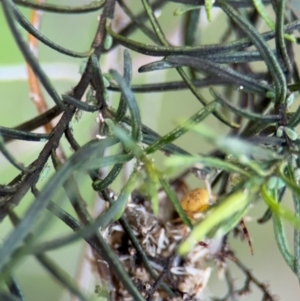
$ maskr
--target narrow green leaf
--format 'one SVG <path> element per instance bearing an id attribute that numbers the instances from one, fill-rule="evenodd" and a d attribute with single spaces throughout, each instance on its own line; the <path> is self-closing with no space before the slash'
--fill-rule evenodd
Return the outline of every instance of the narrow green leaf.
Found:
<path id="1" fill-rule="evenodd" d="M 191 229 L 193 228 L 191 222 L 184 211 L 174 192 L 171 188 L 169 184 L 164 178 L 163 176 L 161 177 L 160 178 L 160 182 L 169 199 L 172 203 L 176 211 L 180 217 L 183 222 Z"/>
<path id="2" fill-rule="evenodd" d="M 263 199 L 269 207 L 273 212 L 273 214 L 275 214 L 285 220 L 291 224 L 300 231 L 300 218 L 296 217 L 294 213 L 290 210 L 282 205 L 273 200 L 266 185 L 261 186 L 261 194 L 263 198 Z"/>
<path id="3" fill-rule="evenodd" d="M 141 73 L 156 71 L 160 71 L 177 67 L 179 67 L 174 64 L 165 60 L 166 59 L 163 59 L 159 61 L 150 62 L 152 63 L 148 63 L 145 65 L 141 65 L 143 66 L 139 67 L 138 72 Z"/>
<path id="4" fill-rule="evenodd" d="M 89 112 L 94 112 L 100 109 L 102 107 L 99 104 L 95 106 L 94 105 L 90 105 L 87 103 L 77 99 L 70 95 L 65 94 L 65 95 L 62 96 L 63 100 L 67 103 L 72 105 L 81 110 Z"/>
<path id="5" fill-rule="evenodd" d="M 294 248 L 295 264 L 294 262 L 295 273 L 298 278 L 298 281 L 300 281 L 300 230 L 298 229 L 294 229 Z M 299 219 L 300 219 L 300 197 L 295 195 L 296 194 L 292 194 L 295 212 L 296 217 Z"/>
<path id="6" fill-rule="evenodd" d="M 179 16 L 186 13 L 187 12 L 194 10 L 199 10 L 201 7 L 201 5 L 184 5 L 179 8 L 178 8 L 174 11 L 174 15 L 177 16 Z"/>
<path id="7" fill-rule="evenodd" d="M 33 169 L 27 168 L 22 165 L 24 164 L 19 163 L 9 151 L 6 147 L 6 146 L 1 135 L 0 136 L 0 151 L 7 160 L 16 168 L 21 171 L 25 173 L 32 171 L 33 171 Z"/>
<path id="8" fill-rule="evenodd" d="M 277 244 L 278 248 L 283 257 L 285 261 L 295 274 L 296 271 L 295 268 L 295 259 L 293 255 L 291 254 L 288 246 L 288 242 L 287 242 L 283 224 L 280 217 L 275 214 L 274 213 L 272 217 L 273 221 L 274 234 Z M 276 202 L 275 200 L 272 201 Z"/>
<path id="9" fill-rule="evenodd" d="M 35 255 L 37 261 L 39 261 L 42 266 L 49 272 L 52 277 L 70 291 L 73 295 L 78 297 L 82 301 L 88 301 L 87 297 L 83 294 L 79 288 L 74 280 L 50 258 L 46 255 L 41 253 Z M 25 244 L 24 245 L 25 252 L 31 248 L 33 241 L 37 238 L 30 232 L 24 239 Z M 10 219 L 15 227 L 20 223 L 20 219 L 15 212 L 11 210 L 9 214 Z"/>
<path id="10" fill-rule="evenodd" d="M 252 176 L 246 171 L 235 164 L 230 163 L 220 159 L 211 157 L 203 157 L 195 155 L 194 156 L 174 155 L 171 157 L 166 159 L 165 163 L 167 167 L 175 168 L 180 167 L 188 167 L 194 165 L 211 167 L 230 172 L 236 172 L 247 177 L 248 177 Z"/>
<path id="11" fill-rule="evenodd" d="M 124 144 L 125 148 L 129 148 L 133 153 L 137 159 L 143 162 L 143 166 L 146 172 L 146 179 L 144 184 L 142 185 L 143 191 L 151 200 L 152 207 L 154 214 L 158 214 L 159 205 L 158 194 L 159 184 L 159 180 L 160 172 L 156 168 L 151 160 L 147 158 L 146 153 L 142 150 L 140 146 L 128 136 L 124 130 L 117 126 L 111 125 L 112 131 Z"/>
<path id="12" fill-rule="evenodd" d="M 255 7 L 260 16 L 261 16 L 270 29 L 274 30 L 275 28 L 275 23 L 271 18 L 268 13 L 266 9 L 265 10 L 265 5 L 263 4 L 261 0 L 252 0 Z M 287 34 L 285 34 L 284 37 L 288 40 L 293 41 L 291 42 L 296 42 L 296 41 L 295 37 Z"/>
<path id="13" fill-rule="evenodd" d="M 261 83 L 255 79 L 248 76 L 240 73 L 231 68 L 217 64 L 207 58 L 196 57 L 177 55 L 175 56 L 168 56 L 164 59 L 169 63 L 172 64 L 174 68 L 177 68 L 185 66 L 191 67 L 210 74 L 210 75 L 223 78 L 227 80 L 234 86 L 243 86 L 245 90 L 247 90 L 256 93 L 264 94 L 268 91 L 273 91 L 272 87 Z"/>
<path id="14" fill-rule="evenodd" d="M 2 0 L 2 6 L 4 14 L 11 32 L 17 44 L 23 55 L 35 74 L 38 78 L 45 89 L 51 97 L 56 104 L 63 109 L 67 109 L 60 98 L 57 92 L 52 85 L 49 79 L 40 66 L 37 60 L 31 51 L 27 43 L 22 36 L 16 25 L 11 7 L 15 4 L 10 0 Z"/>
<path id="15" fill-rule="evenodd" d="M 212 62 L 220 64 L 230 64 L 246 63 L 258 61 L 263 61 L 263 59 L 260 53 L 256 51 L 236 51 L 238 52 L 223 53 L 219 54 L 219 53 L 207 55 L 205 55 L 206 58 Z M 164 58 L 163 60 L 151 62 L 141 66 L 138 70 L 140 73 L 147 72 L 162 70 L 173 68 L 176 66 L 174 63 L 167 62 Z M 273 52 L 275 53 L 275 49 Z"/>
<path id="16" fill-rule="evenodd" d="M 0 136 L 1 134 L 4 138 L 7 137 L 8 137 L 12 139 L 28 141 L 33 141 L 44 142 L 48 140 L 51 136 L 52 135 L 46 134 L 37 133 L 33 133 L 26 131 L 19 130 L 17 129 L 13 129 L 5 127 L 0 126 Z"/>
<path id="17" fill-rule="evenodd" d="M 101 191 L 108 187 L 117 177 L 121 171 L 123 166 L 123 164 L 118 164 L 120 163 L 116 164 L 115 164 L 108 174 L 104 179 L 99 179 L 95 181 L 94 181 L 92 185 L 94 190 L 99 191 Z"/>
<path id="18" fill-rule="evenodd" d="M 286 177 L 283 171 L 283 165 L 280 169 L 279 177 L 280 175 L 280 177 L 293 192 L 297 197 L 300 197 L 300 186 L 298 185 L 293 181 Z"/>
<path id="19" fill-rule="evenodd" d="M 130 87 L 120 75 L 114 70 L 110 70 L 110 73 L 114 79 L 115 79 L 119 86 L 122 92 L 122 94 L 124 98 L 127 102 L 128 107 L 130 112 L 132 124 L 132 137 L 134 141 L 138 141 L 140 140 L 141 130 L 141 121 L 140 112 L 135 98 L 134 95 L 130 89 Z"/>
<path id="20" fill-rule="evenodd" d="M 13 12 L 15 16 L 17 21 L 26 31 L 32 35 L 41 42 L 56 51 L 63 54 L 73 57 L 77 58 L 81 58 L 90 56 L 93 51 L 93 49 L 82 53 L 76 52 L 65 48 L 55 43 L 42 34 L 29 22 L 17 7 L 17 6 L 10 2 L 10 5 Z"/>
<path id="21" fill-rule="evenodd" d="M 162 137 L 153 144 L 149 146 L 145 149 L 145 153 L 149 154 L 154 152 L 162 148 L 166 145 L 172 142 L 187 132 L 189 127 L 190 127 L 200 122 L 206 118 L 215 108 L 216 104 L 215 102 L 211 102 L 194 115 L 187 121 L 170 132 Z"/>
<path id="22" fill-rule="evenodd" d="M 235 113 L 241 116 L 252 120 L 256 120 L 261 122 L 272 123 L 277 121 L 280 120 L 281 116 L 279 115 L 264 115 L 244 110 L 245 109 L 240 108 L 227 100 L 223 98 L 211 88 L 210 90 L 211 94 L 215 97 L 216 101 L 220 103 L 222 105 L 228 108 Z"/>
<path id="23" fill-rule="evenodd" d="M 7 292 L 5 292 L 1 290 L 0 293 L 0 300 L 11 301 L 24 301 L 19 298 L 14 296 L 13 296 Z"/>
<path id="24" fill-rule="evenodd" d="M 240 156 L 240 155 L 247 156 L 254 156 L 258 160 L 264 160 L 271 161 L 275 159 L 279 159 L 282 157 L 276 153 L 276 152 L 250 143 L 244 140 L 235 137 L 225 136 L 221 136 L 211 129 L 203 125 L 197 125 L 193 127 L 192 126 L 191 130 L 199 134 L 220 149 L 225 152 L 231 155 Z"/>
<path id="25" fill-rule="evenodd" d="M 75 281 L 63 270 L 61 269 L 59 265 L 54 262 L 51 258 L 43 254 L 36 255 L 37 259 L 43 267 L 52 275 L 55 280 L 62 284 L 64 288 L 68 289 L 72 294 L 82 301 L 88 301 L 89 299 L 85 296 L 82 294 L 81 290 L 77 285 Z"/>
<path id="26" fill-rule="evenodd" d="M 92 77 L 93 87 L 95 91 L 96 105 L 105 106 L 106 106 L 106 102 L 107 90 L 105 87 L 104 81 L 104 77 L 102 73 L 102 71 L 99 64 L 99 58 L 94 54 L 92 54 L 89 59 L 89 63 L 91 64 L 92 72 Z"/>
<path id="27" fill-rule="evenodd" d="M 83 168 L 85 163 L 92 159 L 97 157 L 97 154 L 102 153 L 105 147 L 112 145 L 119 141 L 114 138 L 110 137 L 100 141 L 93 141 L 87 144 L 77 151 L 56 173 L 47 183 L 36 199 L 27 211 L 25 216 L 13 231 L 8 235 L 0 249 L 0 272 L 5 266 L 5 265 L 13 253 L 33 227 L 41 214 L 42 210 L 46 208 L 56 191 L 76 169 Z"/>
<path id="28" fill-rule="evenodd" d="M 124 145 L 124 148 L 127 149 L 131 150 L 137 159 L 142 160 L 145 155 L 143 151 L 139 146 L 123 129 L 116 125 L 115 126 L 111 120 L 105 120 L 109 125 L 110 129 L 115 136 L 119 139 L 121 140 Z"/>
<path id="29" fill-rule="evenodd" d="M 209 55 L 213 53 L 224 53 L 229 52 L 234 50 L 238 51 L 244 49 L 253 45 L 253 42 L 248 38 L 241 39 L 237 41 L 225 43 L 221 45 L 220 44 L 216 44 L 196 46 L 170 46 L 150 45 L 146 45 L 142 43 L 129 39 L 115 32 L 107 25 L 106 29 L 118 43 L 130 49 L 143 54 L 151 56 L 156 56 L 161 57 L 171 55 L 194 55 L 200 57 L 200 56 Z M 299 28 L 300 28 L 300 21 L 296 21 L 292 22 L 285 26 L 285 32 L 290 32 Z M 261 34 L 261 37 L 266 41 L 273 39 L 276 33 L 272 30 Z"/>
<path id="30" fill-rule="evenodd" d="M 107 211 L 103 214 L 106 216 L 106 220 L 110 222 L 111 220 L 109 219 L 117 220 L 122 216 L 125 209 L 129 200 L 131 194 L 134 189 L 137 185 L 139 181 L 139 174 L 136 169 L 135 169 L 130 176 L 130 177 L 127 182 L 122 189 L 122 190 L 117 199 L 110 208 L 112 209 L 109 211 Z M 107 223 L 103 223 L 102 226 L 103 229 L 109 224 Z"/>
<path id="31" fill-rule="evenodd" d="M 37 2 L 32 1 L 16 0 L 15 3 L 21 6 L 40 10 L 54 13 L 69 14 L 78 14 L 92 12 L 96 11 L 102 8 L 106 2 L 103 0 L 91 1 L 90 3 L 80 6 L 70 7 L 72 6 L 66 6 L 56 5 L 51 3 Z"/>
<path id="32" fill-rule="evenodd" d="M 123 189 L 124 194 L 121 192 L 122 197 L 117 199 L 105 213 L 99 217 L 92 223 L 88 224 L 84 229 L 78 230 L 80 225 L 79 223 L 71 226 L 68 224 L 73 230 L 77 230 L 77 232 L 73 234 L 68 236 L 69 242 L 77 239 L 78 235 L 82 235 L 85 240 L 95 249 L 108 264 L 111 270 L 115 275 L 122 283 L 125 288 L 132 296 L 134 300 L 141 301 L 145 301 L 141 295 L 126 272 L 124 267 L 115 253 L 108 244 L 106 240 L 98 230 L 102 226 L 107 226 L 110 221 L 115 217 L 126 204 L 128 201 L 128 192 L 133 189 L 131 185 L 134 185 L 138 179 L 134 178 L 136 174 L 135 169 L 129 180 Z M 94 233 L 97 232 L 97 244 L 95 245 L 93 239 L 89 238 L 89 235 Z M 110 215 L 109 220 L 108 218 L 104 219 L 105 215 Z M 98 223 L 102 221 L 101 225 Z"/>
<path id="33" fill-rule="evenodd" d="M 6 279 L 5 281 L 8 288 L 11 294 L 11 296 L 15 297 L 17 301 L 25 301 L 24 295 L 21 288 L 19 283 L 13 275 L 9 275 Z M 10 299 L 9 298 L 1 297 L 1 292 L 0 295 L 0 300 L 10 301 Z"/>
<path id="34" fill-rule="evenodd" d="M 125 83 L 129 86 L 132 78 L 132 61 L 128 50 L 126 49 L 125 49 L 123 54 L 124 66 L 123 74 Z M 117 122 L 122 121 L 126 114 L 127 108 L 127 102 L 122 93 L 121 95 L 118 108 L 116 114 L 116 123 L 119 123 Z"/>
<path id="35" fill-rule="evenodd" d="M 205 10 L 208 22 L 209 21 L 211 21 L 211 16 L 212 12 L 213 4 L 215 1 L 216 0 L 206 0 L 204 1 L 205 3 Z"/>
<path id="36" fill-rule="evenodd" d="M 264 59 L 267 66 L 274 81 L 276 93 L 276 101 L 281 103 L 285 101 L 287 90 L 287 86 L 285 76 L 283 71 L 276 57 L 266 42 L 261 35 L 250 23 L 237 12 L 234 8 L 224 1 L 220 1 L 220 6 L 224 11 L 248 36 L 252 41 Z"/>
<path id="37" fill-rule="evenodd" d="M 279 59 L 282 59 L 283 63 L 284 66 L 286 70 L 286 74 L 291 74 L 293 71 L 293 69 L 291 61 L 289 57 L 290 54 L 287 49 L 286 44 L 285 38 L 289 39 L 291 38 L 293 42 L 296 42 L 296 38 L 292 36 L 287 35 L 289 36 L 284 35 L 284 24 L 286 16 L 285 15 L 286 9 L 286 5 L 287 1 L 285 0 L 278 1 L 278 2 L 276 6 L 277 7 L 276 16 L 276 24 L 275 29 L 276 33 L 275 40 L 277 53 L 279 57 Z"/>
<path id="38" fill-rule="evenodd" d="M 116 164 L 124 163 L 128 162 L 132 160 L 133 156 L 129 154 L 122 154 L 118 155 L 115 155 L 97 158 L 86 161 L 85 163 L 81 165 L 76 168 L 77 170 L 84 171 L 98 169 Z"/>

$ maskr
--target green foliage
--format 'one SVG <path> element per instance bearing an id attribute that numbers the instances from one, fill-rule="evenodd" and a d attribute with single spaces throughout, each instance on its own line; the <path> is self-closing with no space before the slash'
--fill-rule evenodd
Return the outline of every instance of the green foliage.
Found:
<path id="1" fill-rule="evenodd" d="M 300 120 L 300 107 L 294 112 L 287 111 L 299 91 L 300 80 L 294 48 L 298 47 L 298 39 L 288 33 L 299 30 L 300 24 L 285 1 L 195 1 L 172 1 L 190 5 L 176 11 L 176 17 L 185 21 L 175 29 L 181 32 L 186 43 L 180 46 L 171 46 L 155 13 L 156 8 L 169 9 L 163 1 L 140 0 L 144 10 L 137 16 L 121 1 L 116 1 L 131 20 L 124 30 L 114 29 L 116 0 L 96 1 L 81 7 L 70 7 L 27 1 L 2 0 L 3 11 L 12 36 L 24 57 L 53 103 L 53 108 L 25 123 L 12 127 L 0 126 L 0 151 L 19 174 L 6 183 L 0 185 L 0 221 L 9 216 L 15 228 L 4 237 L 0 250 L 0 279 L 5 282 L 12 298 L 24 299 L 13 275 L 21 259 L 30 254 L 65 288 L 82 300 L 90 300 L 63 269 L 44 253 L 58 248 L 80 239 L 85 240 L 105 263 L 105 269 L 121 282 L 123 287 L 134 300 L 151 300 L 159 286 L 169 297 L 180 297 L 178 288 L 173 286 L 172 281 L 164 282 L 165 273 L 175 256 L 184 257 L 206 238 L 226 239 L 248 213 L 250 207 L 263 200 L 268 208 L 261 219 L 261 223 L 272 219 L 277 246 L 286 263 L 300 281 L 300 159 L 300 142 L 297 131 Z M 161 206 L 160 193 L 173 207 L 172 213 L 186 229 L 186 237 L 176 245 L 176 253 L 165 259 L 164 271 L 159 276 L 149 262 L 153 259 L 142 246 L 126 218 L 126 211 L 134 200 L 134 192 L 149 202 L 154 216 L 167 214 Z M 103 9 L 95 37 L 88 51 L 81 53 L 62 47 L 46 37 L 27 20 L 17 5 L 63 14 L 80 14 Z M 190 90 L 200 108 L 184 122 L 177 123 L 184 117 L 178 115 L 176 127 L 164 135 L 159 134 L 144 124 L 136 94 L 173 91 L 183 89 Z M 80 68 L 81 78 L 76 86 L 61 96 L 20 32 L 18 24 L 42 43 L 60 53 L 73 58 L 87 58 Z M 115 222 L 122 226 L 138 255 L 139 264 L 145 267 L 153 281 L 151 290 L 141 292 L 103 234 Z M 217 201 L 209 206 L 202 219 L 193 222 L 181 206 L 176 185 L 192 172 L 204 181 L 207 189 L 218 195 Z M 215 44 L 201 46 L 196 43 L 194 31 L 198 32 L 201 25 L 199 9 L 204 7 L 207 19 L 213 23 L 218 21 L 211 17 L 214 5 L 232 21 L 227 34 Z M 139 72 L 161 72 L 166 69 L 176 72 L 183 80 L 134 85 L 131 55 L 129 51 L 154 57 L 154 61 L 138 67 Z M 81 146 L 71 128 L 72 118 L 81 110 L 94 119 L 93 111 L 98 113 L 97 135 Z M 45 142 L 36 159 L 26 166 L 19 162 L 20 157 L 12 154 L 7 146 L 10 140 Z M 80 194 L 78 175 L 89 179 L 90 187 L 102 197 L 109 206 L 97 219 L 91 216 L 92 209 Z M 42 218 L 46 208 L 76 233 L 41 243 L 37 242 L 51 222 Z M 105 70 L 101 58 L 111 53 L 114 48 L 121 45 L 125 47 L 122 60 L 123 76 L 116 70 Z M 176 141 L 188 132 L 200 146 L 196 154 L 191 154 L 189 147 L 179 147 Z M 113 295 L 111 277 L 107 276 L 96 292 L 105 300 Z M 49 163 L 50 158 L 55 171 L 40 192 L 36 188 L 43 176 L 43 170 Z M 37 134 L 30 131 L 48 123 L 60 113 L 61 117 L 49 134 Z M 16 214 L 16 208 L 31 190 L 34 200 L 20 218 Z M 284 221 L 294 226 L 294 252 L 290 250 L 285 234 Z M 71 156 L 61 155 L 56 151 L 64 135 L 74 152 Z M 62 199 L 57 191 L 62 188 L 78 218 L 62 209 Z M 128 37 L 135 29 L 143 32 L 152 44 L 138 41 Z M 262 17 L 271 30 L 265 33 L 260 33 L 253 19 Z M 108 101 L 108 91 L 121 94 L 117 108 L 111 107 Z M 288 209 L 281 201 L 289 190 L 293 196 L 294 210 Z M 119 193 L 116 184 L 127 167 L 132 165 L 129 178 L 123 181 Z M 218 133 L 207 125 L 212 122 L 218 127 L 228 128 L 226 135 Z M 167 156 L 160 166 L 153 158 L 159 150 Z M 276 14 L 276 22 L 272 21 L 266 12 L 269 3 Z M 261 72 L 255 72 L 251 62 L 261 62 L 265 69 Z M 205 143 L 214 149 L 205 153 L 201 150 Z M 161 116 L 165 118 L 174 109 L 171 105 Z M 267 291 L 263 285 L 250 279 L 267 295 Z M 203 88 L 209 88 L 210 96 L 204 97 Z M 275 50 L 267 41 L 275 39 Z M 236 40 L 228 41 L 228 36 L 237 36 Z M 109 167 L 110 171 L 102 175 L 104 167 Z M 184 169 L 185 175 L 178 174 L 178 169 Z M 228 256 L 235 255 L 229 246 Z M 0 292 L 0 300 L 8 294 Z M 219 254 L 227 250 L 220 246 Z M 236 296 L 237 289 L 231 295 Z M 151 26 L 145 25 L 148 20 Z"/>

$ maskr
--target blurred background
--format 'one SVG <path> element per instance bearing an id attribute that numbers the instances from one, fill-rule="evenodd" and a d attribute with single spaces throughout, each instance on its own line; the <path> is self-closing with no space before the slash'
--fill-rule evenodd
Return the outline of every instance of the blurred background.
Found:
<path id="1" fill-rule="evenodd" d="M 267 208 L 261 200 L 249 212 L 249 221 L 246 222 L 254 248 L 254 255 L 251 256 L 248 244 L 232 238 L 231 244 L 237 255 L 249 268 L 260 282 L 268 283 L 272 294 L 277 295 L 279 300 L 299 300 L 299 284 L 295 276 L 286 265 L 278 250 L 273 237 L 272 222 L 260 226 L 255 222 Z M 1 45 L 0 50 L 0 91 L 1 99 L 0 126 L 12 127 L 22 123 L 37 115 L 34 105 L 30 99 L 28 88 L 26 68 L 24 60 L 13 39 L 7 26 L 2 10 L 0 10 Z M 160 133 L 164 134 L 171 130 L 178 121 L 187 119 L 200 108 L 199 103 L 189 91 L 161 93 L 135 94 L 140 106 L 143 123 Z M 41 30 L 48 38 L 65 47 L 79 52 L 88 50 L 93 39 L 98 22 L 99 12 L 80 15 L 72 15 L 54 14 L 45 12 L 43 16 Z M 70 300 L 70 296 L 64 292 L 32 257 L 27 257 L 18 264 L 15 274 L 24 292 L 26 300 L 38 301 Z M 39 61 L 60 95 L 72 89 L 80 79 L 79 68 L 84 60 L 71 58 L 58 53 L 39 43 Z M 69 273 L 79 278 L 89 274 L 89 259 L 86 246 L 83 242 L 78 242 L 47 254 Z M 153 58 L 130 52 L 133 60 L 133 84 L 160 82 L 166 80 L 180 80 L 179 75 L 172 71 L 140 74 L 137 71 L 138 67 L 158 58 Z M 205 44 L 217 42 L 222 34 L 221 28 L 226 24 L 226 17 L 219 10 L 215 8 L 211 24 L 207 22 L 205 17 L 201 18 L 198 44 Z M 181 33 L 177 30 L 182 18 L 172 14 L 181 4 L 169 3 L 159 13 L 162 26 L 170 43 L 177 45 L 181 44 Z M 20 161 L 27 165 L 35 159 L 43 147 L 43 143 L 33 142 L 13 141 L 8 144 L 8 148 Z M 97 129 L 96 114 L 84 114 L 79 122 L 73 125 L 76 138 L 82 144 L 94 137 Z M 209 147 L 193 134 L 186 134 L 175 143 L 192 153 L 208 151 Z M 124 48 L 119 47 L 107 56 L 101 57 L 103 72 L 108 72 L 109 69 L 116 69 L 122 73 L 123 63 L 122 53 Z M 71 232 L 68 228 L 50 214 L 45 213 L 43 218 L 50 218 L 52 222 L 42 236 L 41 242 Z M 0 175 L 1 183 L 8 182 L 17 175 L 18 171 L 9 164 L 4 157 L 0 154 Z M 89 202 L 90 208 L 97 208 L 97 198 L 91 187 L 91 183 L 82 177 L 80 188 L 85 199 Z M 215 272 L 211 278 L 209 289 L 213 296 L 223 296 L 226 292 L 224 283 Z M 13 228 L 7 217 L 0 226 L 0 241 L 3 241 Z M 21 216 L 31 203 L 33 199 L 29 193 L 16 209 Z M 213 118 L 209 118 L 206 123 L 225 135 L 223 124 Z M 256 287 L 246 296 L 244 300 L 260 300 L 261 296 Z M 85 288 L 92 290 L 97 281 L 92 271 Z M 194 188 L 204 185 L 198 179 L 189 176 L 189 187 Z M 234 269 L 234 282 L 239 286 L 244 280 L 239 271 Z M 116 104 L 120 94 L 110 92 L 110 106 Z M 130 37 L 135 40 L 148 41 L 143 35 L 137 32 Z M 292 247 L 293 229 L 287 224 L 287 235 Z M 122 27 L 128 20 L 126 16 L 120 14 L 118 26 Z M 62 5 L 74 5 L 74 1 L 50 1 Z M 159 154 L 154 156 L 158 167 L 163 161 L 163 157 Z M 29 17 L 31 10 L 19 7 L 25 16 Z M 142 9 L 140 2 L 134 0 L 137 13 Z M 39 183 L 39 188 L 43 187 L 51 175 L 51 171 L 47 178 Z M 45 92 L 44 94 L 50 108 L 54 104 Z M 62 144 L 66 153 L 71 154 L 68 144 Z M 287 206 L 292 206 L 290 197 L 284 201 Z M 75 1 L 78 6 L 89 1 Z M 209 98 L 209 94 L 203 90 L 204 95 Z M 65 201 L 64 206 L 72 211 Z M 43 132 L 42 128 L 35 132 Z M 295 102 L 298 106 L 299 97 Z M 82 267 L 88 266 L 87 271 Z M 300 5 L 295 1 L 295 5 Z"/>

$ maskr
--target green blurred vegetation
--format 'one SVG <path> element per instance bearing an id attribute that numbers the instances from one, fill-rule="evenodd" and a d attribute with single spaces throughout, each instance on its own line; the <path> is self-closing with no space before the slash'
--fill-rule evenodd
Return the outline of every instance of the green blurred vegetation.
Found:
<path id="1" fill-rule="evenodd" d="M 274 241 L 271 223 L 261 226 L 254 221 L 247 224 L 254 247 L 254 256 L 251 256 L 247 244 L 232 239 L 231 243 L 239 256 L 248 265 L 258 278 L 270 283 L 270 290 L 284 300 L 297 300 L 300 292 L 297 281 L 283 261 Z M 138 95 L 137 100 L 141 110 L 142 120 L 145 124 L 163 135 L 171 130 L 180 121 L 189 117 L 199 109 L 198 101 L 187 90 L 158 94 Z M 56 43 L 77 51 L 86 51 L 91 43 L 96 26 L 98 13 L 91 13 L 84 15 L 58 15 L 45 12 L 42 21 L 42 32 Z M 36 116 L 35 108 L 30 99 L 26 81 L 22 80 L 7 82 L 0 82 L 0 95 L 4 95 L 1 101 L 0 119 L 2 126 L 15 126 Z M 23 289 L 27 300 L 59 300 L 63 289 L 54 282 L 32 258 L 27 258 L 16 268 L 16 275 Z M 5 47 L 0 48 L 0 69 L 15 66 L 24 66 L 24 60 L 14 41 L 6 24 L 2 9 L 0 15 L 1 40 L 5 42 Z M 74 276 L 79 269 L 80 261 L 82 257 L 83 241 L 50 253 L 50 256 L 63 265 L 66 271 Z M 9 148 L 14 155 L 26 165 L 32 162 L 37 156 L 43 147 L 43 143 L 13 141 L 9 144 Z M 151 74 L 137 74 L 137 68 L 144 63 L 145 57 L 134 54 L 131 58 L 138 61 L 134 67 L 134 84 L 180 79 L 174 71 L 158 72 Z M 97 116 L 83 113 L 83 118 L 74 127 L 74 133 L 79 143 L 83 144 L 93 138 L 97 125 L 95 121 Z M 82 60 L 70 58 L 54 51 L 45 46 L 40 44 L 39 51 L 39 61 L 43 64 L 65 63 L 79 66 Z M 212 18 L 212 22 L 203 30 L 198 38 L 198 42 L 204 44 L 217 42 L 221 35 L 220 27 L 226 22 L 224 16 L 218 16 Z M 191 152 L 200 151 L 204 154 L 212 147 L 200 141 L 198 136 L 193 133 L 189 133 L 177 140 L 176 144 Z M 167 35 L 173 35 L 174 40 L 178 42 L 174 29 L 178 21 L 173 12 L 178 5 L 171 3 L 159 19 Z M 43 241 L 70 232 L 60 221 L 46 213 L 42 219 L 53 219 L 43 235 Z M 1 183 L 8 181 L 19 173 L 0 155 L 1 169 L 0 173 Z M 91 206 L 95 201 L 95 193 L 91 190 L 91 181 L 83 177 L 79 179 L 81 192 Z M 54 81 L 55 87 L 60 94 L 70 90 L 78 82 L 66 79 Z M 29 193 L 15 211 L 21 215 L 27 210 L 33 199 Z M 13 229 L 7 218 L 1 225 L 1 241 Z M 224 126 L 209 117 L 206 123 L 221 133 L 225 135 Z M 258 218 L 265 206 L 262 202 L 251 211 L 251 216 Z M 210 286 L 211 290 L 217 293 L 216 287 L 220 288 L 220 296 L 224 291 L 224 284 L 219 282 L 211 282 Z M 199 180 L 190 175 L 188 182 L 191 188 L 199 186 Z M 251 295 L 245 296 L 244 300 L 258 300 L 259 292 L 255 290 Z M 163 163 L 163 156 L 155 154 L 154 157 L 158 166 Z M 113 67 L 122 70 L 122 58 L 119 54 L 120 61 L 114 62 Z M 62 145 L 68 156 L 72 153 L 67 143 L 63 141 Z M 117 97 L 116 93 L 110 92 L 111 104 L 115 105 Z M 131 38 L 145 42 L 144 36 L 137 33 Z M 53 168 L 48 178 L 38 184 L 41 189 L 53 173 Z M 56 3 L 73 5 L 75 1 L 60 1 Z M 30 9 L 22 8 L 22 12 L 29 18 Z M 292 243 L 292 227 L 288 231 L 288 239 Z M 64 202 L 65 209 L 72 210 L 68 203 Z M 52 101 L 46 96 L 49 107 L 53 105 Z M 76 1 L 76 6 L 87 1 Z M 149 110 L 155 114 L 155 118 L 149 115 Z M 110 62 L 102 63 L 110 68 Z M 291 207 L 291 200 L 287 200 L 287 204 Z M 236 279 L 236 283 L 240 283 L 242 279 Z M 139 4 L 137 11 L 142 8 Z M 207 90 L 204 95 L 209 96 Z M 117 184 L 116 189 L 120 188 Z"/>

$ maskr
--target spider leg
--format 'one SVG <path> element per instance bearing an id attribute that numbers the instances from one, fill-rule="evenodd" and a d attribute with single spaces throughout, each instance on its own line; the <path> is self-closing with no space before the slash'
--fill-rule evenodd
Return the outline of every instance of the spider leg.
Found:
<path id="1" fill-rule="evenodd" d="M 241 226 L 244 236 L 245 236 L 248 243 L 250 249 L 251 255 L 254 255 L 253 247 L 252 244 L 249 233 L 245 224 L 244 220 L 242 219 L 241 218 L 240 225 Z"/>

